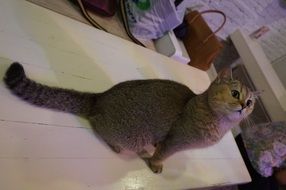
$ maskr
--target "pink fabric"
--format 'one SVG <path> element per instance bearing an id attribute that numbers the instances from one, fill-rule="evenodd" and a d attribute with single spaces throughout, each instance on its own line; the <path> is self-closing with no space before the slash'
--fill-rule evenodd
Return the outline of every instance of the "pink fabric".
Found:
<path id="1" fill-rule="evenodd" d="M 242 135 L 245 146 L 250 160 L 253 166 L 256 170 L 259 173 L 263 176 L 267 177 L 272 175 L 274 167 L 284 167 L 286 158 L 286 121 L 282 121 L 284 122 L 279 122 L 265 123 L 247 127 L 242 128 Z"/>

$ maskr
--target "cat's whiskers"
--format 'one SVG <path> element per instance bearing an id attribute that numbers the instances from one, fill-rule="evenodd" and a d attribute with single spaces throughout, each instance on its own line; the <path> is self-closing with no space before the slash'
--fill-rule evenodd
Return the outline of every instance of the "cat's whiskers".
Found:
<path id="1" fill-rule="evenodd" d="M 251 127 L 255 126 L 255 124 L 254 120 L 250 117 L 246 117 L 245 120 L 247 123 L 247 127 Z"/>
<path id="2" fill-rule="evenodd" d="M 256 116 L 253 114 L 252 114 L 248 117 L 255 123 L 254 121 L 259 121 L 260 118 Z"/>

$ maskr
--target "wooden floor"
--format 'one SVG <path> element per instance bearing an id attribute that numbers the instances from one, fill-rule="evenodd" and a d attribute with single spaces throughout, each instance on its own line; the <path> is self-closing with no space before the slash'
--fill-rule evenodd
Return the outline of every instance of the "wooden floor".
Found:
<path id="1" fill-rule="evenodd" d="M 93 134 L 87 121 L 72 115 L 34 107 L 18 99 L 9 92 L 1 80 L 0 88 L 0 189 L 7 190 L 30 189 L 52 190 L 75 190 L 114 189 L 118 190 L 169 189 L 185 189 L 248 182 L 250 178 L 231 133 L 227 134 L 220 143 L 207 149 L 193 150 L 178 153 L 166 161 L 163 173 L 159 175 L 155 175 L 146 167 L 145 163 L 129 152 L 118 155 L 109 150 L 103 142 Z M 181 64 L 147 49 L 138 46 L 121 38 L 116 37 L 98 30 L 25 1 L 11 0 L 0 0 L 0 78 L 2 79 L 7 68 L 12 61 L 18 61 L 22 63 L 29 77 L 45 84 L 85 91 L 100 92 L 119 82 L 132 79 L 165 78 L 181 82 L 189 86 L 195 93 L 202 93 L 210 83 L 207 73 Z"/>

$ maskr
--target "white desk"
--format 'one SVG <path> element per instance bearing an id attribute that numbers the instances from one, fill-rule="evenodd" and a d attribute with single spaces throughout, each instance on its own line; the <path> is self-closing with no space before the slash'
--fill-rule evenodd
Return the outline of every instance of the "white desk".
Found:
<path id="1" fill-rule="evenodd" d="M 0 88 L 0 189 L 11 190 L 21 189 L 62 190 L 126 189 L 130 190 L 157 189 L 183 189 L 228 184 L 243 183 L 251 180 L 231 134 L 227 134 L 218 145 L 205 149 L 185 151 L 176 154 L 166 161 L 163 173 L 159 175 L 153 174 L 140 159 L 129 153 L 122 155 L 115 154 L 93 135 L 87 122 L 72 115 L 39 108 L 29 105 L 10 94 L 1 81 Z M 129 79 L 156 78 L 168 78 L 184 83 L 197 93 L 204 91 L 208 86 L 210 82 L 207 74 L 194 68 L 177 63 L 168 58 L 124 40 L 95 29 L 24 1 L 12 0 L 0 0 L 0 77 L 2 78 L 5 71 L 12 60 L 22 62 L 28 75 L 32 78 L 43 83 L 85 91 L 101 91 L 108 88 L 114 84 Z"/>

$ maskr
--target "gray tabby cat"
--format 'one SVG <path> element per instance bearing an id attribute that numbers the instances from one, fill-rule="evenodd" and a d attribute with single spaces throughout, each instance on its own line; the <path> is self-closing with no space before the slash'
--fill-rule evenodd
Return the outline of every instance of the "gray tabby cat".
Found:
<path id="1" fill-rule="evenodd" d="M 231 78 L 230 69 L 220 73 L 217 78 L 203 94 L 196 95 L 186 86 L 173 81 L 156 79 L 148 80 L 138 80 L 122 82 L 114 86 L 105 92 L 97 93 L 87 93 L 47 86 L 37 83 L 26 77 L 23 67 L 18 63 L 13 63 L 8 69 L 4 78 L 5 83 L 10 90 L 16 95 L 22 99 L 32 104 L 43 107 L 68 112 L 85 117 L 89 120 L 94 130 L 114 151 L 119 153 L 123 149 L 127 149 L 135 152 L 145 160 L 152 171 L 156 173 L 162 172 L 162 162 L 168 157 L 178 151 L 189 149 L 206 147 L 217 143 L 225 134 L 228 131 L 251 113 L 254 107 L 255 99 L 255 94 L 239 81 Z M 151 156 L 144 150 L 144 146 L 151 144 L 156 146 L 155 153 Z"/>

